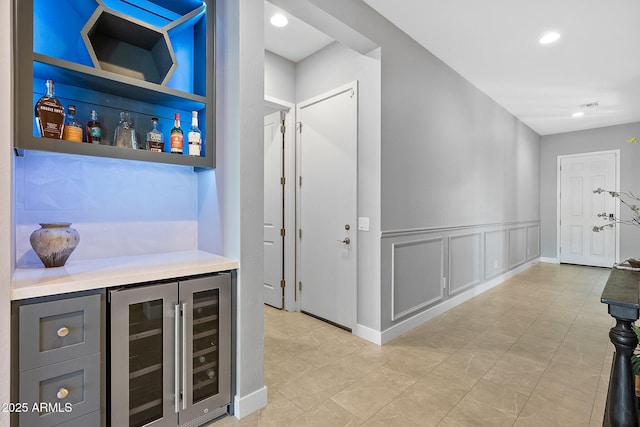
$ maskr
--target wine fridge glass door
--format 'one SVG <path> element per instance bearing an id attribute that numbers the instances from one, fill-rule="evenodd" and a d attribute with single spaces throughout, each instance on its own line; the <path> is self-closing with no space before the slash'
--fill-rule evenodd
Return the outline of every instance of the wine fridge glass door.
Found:
<path id="1" fill-rule="evenodd" d="M 184 419 L 201 417 L 229 403 L 230 365 L 229 361 L 230 337 L 230 275 L 219 275 L 180 281 L 180 300 L 183 305 L 184 321 L 182 371 L 183 395 L 185 399 L 179 416 L 181 424 Z"/>
<path id="2" fill-rule="evenodd" d="M 175 393 L 173 370 L 175 363 L 173 351 L 169 351 L 174 345 L 175 334 L 172 317 L 167 315 L 177 303 L 177 283 L 115 291 L 111 293 L 111 396 L 112 402 L 111 425 L 131 427 L 177 425 L 177 414 L 172 399 L 167 398 Z"/>

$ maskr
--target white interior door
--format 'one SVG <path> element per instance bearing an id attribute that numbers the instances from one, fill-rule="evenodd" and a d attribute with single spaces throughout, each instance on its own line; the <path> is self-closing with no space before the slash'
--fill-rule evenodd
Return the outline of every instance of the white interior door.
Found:
<path id="1" fill-rule="evenodd" d="M 352 330 L 354 322 L 357 269 L 356 243 L 357 233 L 357 81 L 299 104 L 297 108 L 298 132 L 298 175 L 299 260 L 300 304 L 301 310 Z"/>
<path id="2" fill-rule="evenodd" d="M 616 200 L 607 193 L 594 194 L 593 190 L 600 188 L 617 191 L 618 187 L 617 176 L 617 153 L 612 152 L 562 157 L 560 161 L 560 262 L 594 266 L 611 267 L 616 260 L 617 240 L 617 234 L 615 228 L 607 228 L 603 231 L 597 232 L 592 231 L 594 226 L 606 224 L 606 220 L 598 217 L 598 213 L 616 213 Z"/>
<path id="3" fill-rule="evenodd" d="M 280 284 L 284 277 L 284 239 L 280 231 L 284 229 L 283 185 L 281 180 L 283 176 L 283 147 L 284 141 L 283 112 L 278 111 L 264 116 L 264 249 L 264 302 L 277 308 L 283 308 L 283 289 Z"/>

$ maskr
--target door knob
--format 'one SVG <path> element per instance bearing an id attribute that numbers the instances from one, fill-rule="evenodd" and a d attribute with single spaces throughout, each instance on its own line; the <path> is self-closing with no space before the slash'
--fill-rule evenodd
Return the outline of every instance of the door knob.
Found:
<path id="1" fill-rule="evenodd" d="M 349 237 L 345 237 L 343 240 L 339 240 L 339 242 L 344 244 L 349 245 L 350 243 L 350 239 Z"/>

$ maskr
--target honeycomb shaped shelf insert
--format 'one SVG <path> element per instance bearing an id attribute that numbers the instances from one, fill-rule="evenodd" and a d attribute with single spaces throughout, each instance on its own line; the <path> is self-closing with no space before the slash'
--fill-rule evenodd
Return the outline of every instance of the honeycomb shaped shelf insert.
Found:
<path id="1" fill-rule="evenodd" d="M 95 11 L 82 30 L 82 36 L 95 68 L 104 70 L 160 85 L 165 85 L 178 65 L 171 42 L 166 30 L 158 28 L 100 5 Z"/>

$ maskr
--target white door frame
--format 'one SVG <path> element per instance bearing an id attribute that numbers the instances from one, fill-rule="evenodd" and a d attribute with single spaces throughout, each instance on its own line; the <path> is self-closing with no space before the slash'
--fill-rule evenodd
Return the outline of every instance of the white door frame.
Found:
<path id="1" fill-rule="evenodd" d="M 296 169 L 295 144 L 296 146 L 295 129 L 296 120 L 295 113 L 296 109 L 294 104 L 280 99 L 265 95 L 264 98 L 264 105 L 276 111 L 278 110 L 286 112 L 285 121 L 285 151 L 284 155 L 285 181 L 284 197 L 285 201 L 284 223 L 284 227 L 286 231 L 284 239 L 284 279 L 286 284 L 284 294 L 284 309 L 288 311 L 299 311 L 299 303 L 295 297 L 295 293 L 296 279 L 295 275 L 296 263 L 296 195 L 295 191 Z"/>
<path id="2" fill-rule="evenodd" d="M 557 155 L 557 188 L 556 203 L 557 207 L 556 232 L 557 237 L 556 250 L 556 259 L 559 264 L 560 262 L 561 234 L 561 228 L 560 224 L 561 216 L 561 202 L 560 198 L 561 186 L 561 160 L 573 157 L 580 157 L 594 155 L 611 154 L 615 155 L 616 168 L 615 179 L 615 187 L 613 191 L 620 192 L 620 149 L 616 150 L 609 150 L 562 155 Z M 615 262 L 620 263 L 620 227 L 616 225 L 615 230 L 616 241 L 615 252 Z M 614 214 L 616 218 L 620 218 L 620 205 L 619 200 L 616 200 Z"/>

